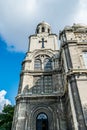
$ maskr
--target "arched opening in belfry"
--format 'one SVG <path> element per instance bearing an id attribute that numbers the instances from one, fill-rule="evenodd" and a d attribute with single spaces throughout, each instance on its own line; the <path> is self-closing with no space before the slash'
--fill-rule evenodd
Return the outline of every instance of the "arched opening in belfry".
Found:
<path id="1" fill-rule="evenodd" d="M 48 118 L 46 114 L 45 113 L 42 113 L 38 114 L 38 115 L 36 119 L 36 130 L 48 130 Z"/>
<path id="2" fill-rule="evenodd" d="M 45 32 L 45 29 L 46 28 L 42 27 L 42 32 Z"/>

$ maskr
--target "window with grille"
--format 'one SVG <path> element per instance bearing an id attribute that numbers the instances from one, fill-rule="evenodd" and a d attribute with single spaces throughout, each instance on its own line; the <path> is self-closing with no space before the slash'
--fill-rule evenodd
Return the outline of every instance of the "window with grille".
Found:
<path id="1" fill-rule="evenodd" d="M 83 58 L 86 69 L 87 67 L 87 51 L 84 51 L 83 54 Z"/>
<path id="2" fill-rule="evenodd" d="M 53 91 L 52 88 L 52 76 L 44 76 L 43 79 L 43 87 L 44 91 L 43 89 L 44 93 L 51 93 Z"/>
<path id="3" fill-rule="evenodd" d="M 53 89 L 52 82 L 52 77 L 50 74 L 49 76 L 47 75 L 45 76 L 34 76 L 34 85 L 32 89 L 32 93 L 36 94 L 45 93 L 51 93 L 53 91 L 52 87 Z"/>
<path id="4" fill-rule="evenodd" d="M 32 89 L 32 92 L 36 94 L 37 92 L 37 94 L 41 93 L 42 89 L 41 91 L 42 81 L 42 77 L 40 76 L 35 76 L 34 79 L 34 85 Z"/>

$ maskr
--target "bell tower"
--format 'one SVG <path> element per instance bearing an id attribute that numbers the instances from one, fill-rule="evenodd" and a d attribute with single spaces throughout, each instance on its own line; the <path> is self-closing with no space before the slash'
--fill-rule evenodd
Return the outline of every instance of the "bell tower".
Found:
<path id="1" fill-rule="evenodd" d="M 16 98 L 16 104 L 13 122 L 12 129 L 13 130 L 59 130 L 63 130 L 63 126 L 65 130 L 66 130 L 66 122 L 64 109 L 63 104 L 64 100 L 62 96 L 63 96 L 65 90 L 62 83 L 61 78 L 62 77 L 59 62 L 59 58 L 58 41 L 58 37 L 57 35 L 52 33 L 51 27 L 48 23 L 44 22 L 37 24 L 36 30 L 34 35 L 29 36 L 29 48 L 27 53 L 26 54 L 25 58 L 22 63 L 22 68 L 20 76 L 20 80 L 18 94 Z"/>
<path id="2" fill-rule="evenodd" d="M 31 35 L 29 38 L 30 43 L 29 44 L 29 51 L 33 51 L 39 49 L 47 49 L 58 50 L 58 46 L 57 41 L 58 43 L 57 39 L 57 35 L 52 34 L 51 30 L 51 26 L 47 23 L 45 22 L 41 22 L 43 23 L 40 23 L 37 25 L 35 35 Z"/>

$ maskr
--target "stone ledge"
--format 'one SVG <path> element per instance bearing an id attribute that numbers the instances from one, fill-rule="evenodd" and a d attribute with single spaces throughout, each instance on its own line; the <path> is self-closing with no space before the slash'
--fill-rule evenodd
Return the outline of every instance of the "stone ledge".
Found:
<path id="1" fill-rule="evenodd" d="M 67 78 L 68 77 L 72 75 L 76 75 L 83 76 L 83 75 L 87 76 L 87 69 L 70 69 L 66 74 Z"/>
<path id="2" fill-rule="evenodd" d="M 25 73 L 27 74 L 30 73 L 36 74 L 34 73 L 38 74 L 36 73 L 43 74 L 49 74 L 57 72 L 61 72 L 61 68 L 56 68 L 58 69 L 50 70 L 45 70 L 47 71 L 41 70 L 22 70 L 21 75 Z"/>
<path id="3" fill-rule="evenodd" d="M 53 99 L 61 97 L 65 96 L 64 95 L 63 91 L 62 93 L 57 94 L 59 93 L 54 94 L 50 95 L 52 94 L 46 95 L 42 94 L 42 95 L 35 94 L 37 95 L 32 94 L 30 95 L 31 94 L 22 95 L 24 94 L 19 94 L 16 98 L 16 100 L 25 99 L 33 100 L 38 98 L 39 99 Z"/>

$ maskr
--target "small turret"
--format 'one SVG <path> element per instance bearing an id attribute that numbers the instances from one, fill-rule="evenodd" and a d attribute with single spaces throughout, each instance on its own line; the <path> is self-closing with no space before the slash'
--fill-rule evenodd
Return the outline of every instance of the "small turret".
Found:
<path id="1" fill-rule="evenodd" d="M 36 30 L 36 34 L 46 33 L 51 34 L 51 27 L 48 23 L 44 22 L 42 22 L 38 24 Z"/>

